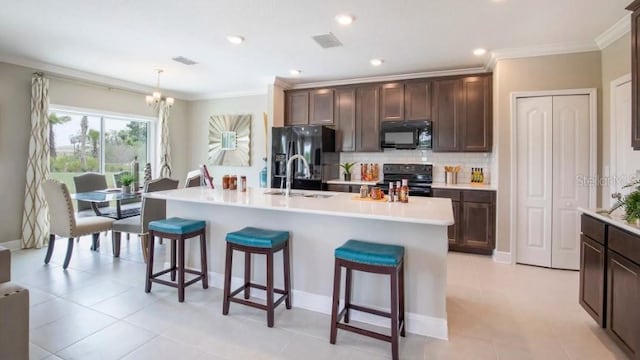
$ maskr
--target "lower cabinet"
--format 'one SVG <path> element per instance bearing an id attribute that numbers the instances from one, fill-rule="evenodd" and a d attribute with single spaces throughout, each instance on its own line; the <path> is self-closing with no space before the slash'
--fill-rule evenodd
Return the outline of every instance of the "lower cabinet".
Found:
<path id="1" fill-rule="evenodd" d="M 604 245 L 583 234 L 581 236 L 580 264 L 581 268 L 580 277 L 580 290 L 579 297 L 581 306 L 592 316 L 601 327 L 605 327 L 605 283 L 606 279 L 605 264 L 607 260 Z"/>
<path id="2" fill-rule="evenodd" d="M 491 255 L 495 246 L 495 226 L 496 200 L 494 191 L 472 190 L 433 189 L 433 196 L 437 197 L 450 198 L 452 201 L 455 224 L 449 227 L 448 231 L 449 241 L 449 250 L 487 255 Z"/>
<path id="3" fill-rule="evenodd" d="M 606 327 L 607 331 L 617 344 L 633 359 L 640 359 L 640 283 L 640 266 L 632 262 L 614 251 L 610 251 L 608 255 L 608 274 L 607 283 L 608 287 L 607 296 L 607 318 Z"/>
<path id="4" fill-rule="evenodd" d="M 338 184 L 327 184 L 327 191 L 340 192 L 360 193 L 360 185 Z"/>

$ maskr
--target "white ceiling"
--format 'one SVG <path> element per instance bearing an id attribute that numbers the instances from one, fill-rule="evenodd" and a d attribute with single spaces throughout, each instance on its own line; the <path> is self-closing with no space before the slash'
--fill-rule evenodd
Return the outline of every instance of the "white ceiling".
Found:
<path id="1" fill-rule="evenodd" d="M 188 98 L 199 98 L 234 92 L 264 91 L 275 75 L 291 83 L 310 82 L 485 66 L 491 54 L 478 58 L 471 53 L 474 48 L 484 47 L 490 50 L 547 46 L 595 47 L 594 39 L 627 14 L 624 8 L 631 0 L 217 0 L 113 0 L 105 1 L 83 0 L 0 0 L 0 60 L 18 59 L 55 65 L 145 85 L 155 85 L 154 67 L 165 68 L 160 87 L 175 91 Z M 345 44 L 341 48 L 321 49 L 310 36 L 332 32 Z M 335 15 L 344 12 L 352 13 L 357 19 L 350 27 L 339 26 L 334 20 Z M 247 42 L 237 47 L 226 41 L 227 34 L 240 34 Z M 171 58 L 182 55 L 200 63 L 189 67 L 175 62 Z M 375 56 L 385 60 L 381 67 L 372 67 L 368 61 Z M 296 79 L 289 75 L 289 69 L 299 69 L 304 72 Z"/>

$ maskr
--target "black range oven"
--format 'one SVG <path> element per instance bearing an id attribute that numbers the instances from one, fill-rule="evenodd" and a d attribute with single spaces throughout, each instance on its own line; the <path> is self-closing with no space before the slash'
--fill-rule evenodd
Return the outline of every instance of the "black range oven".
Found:
<path id="1" fill-rule="evenodd" d="M 409 195 L 411 196 L 432 197 L 432 191 L 431 187 L 433 175 L 433 166 L 430 164 L 383 164 L 383 179 L 377 185 L 381 187 L 387 194 L 389 182 L 394 182 L 394 188 L 396 182 L 404 179 L 408 179 Z"/>

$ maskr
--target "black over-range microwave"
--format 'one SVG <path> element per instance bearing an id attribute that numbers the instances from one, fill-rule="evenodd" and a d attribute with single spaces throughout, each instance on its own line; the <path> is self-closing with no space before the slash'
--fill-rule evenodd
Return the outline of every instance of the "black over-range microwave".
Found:
<path id="1" fill-rule="evenodd" d="M 411 120 L 409 121 L 383 121 L 381 124 L 380 136 L 381 148 L 410 149 L 432 149 L 432 124 L 430 120 Z"/>

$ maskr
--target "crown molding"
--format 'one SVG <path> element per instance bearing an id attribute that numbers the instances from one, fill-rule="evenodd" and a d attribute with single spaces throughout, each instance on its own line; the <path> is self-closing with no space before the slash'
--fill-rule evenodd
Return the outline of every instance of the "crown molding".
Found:
<path id="1" fill-rule="evenodd" d="M 293 85 L 290 83 L 281 78 L 282 77 L 275 76 L 273 81 L 273 85 L 277 86 L 285 90 L 290 89 L 291 89 Z"/>
<path id="2" fill-rule="evenodd" d="M 241 91 L 227 92 L 218 92 L 206 94 L 198 94 L 189 98 L 188 101 L 196 101 L 206 100 L 223 99 L 244 97 L 266 95 L 268 90 L 264 89 L 256 90 Z"/>
<path id="3" fill-rule="evenodd" d="M 593 40 L 588 42 L 565 44 L 554 44 L 517 48 L 510 48 L 500 49 L 492 51 L 491 56 L 486 65 L 486 69 L 489 70 L 493 69 L 498 60 L 523 58 L 544 56 L 565 54 L 587 52 L 596 51 L 600 51 L 600 49 Z"/>
<path id="4" fill-rule="evenodd" d="M 597 37 L 595 39 L 596 43 L 601 50 L 606 48 L 614 42 L 626 34 L 631 31 L 631 22 L 630 18 L 631 14 L 629 13 L 622 18 L 609 28 Z"/>
<path id="5" fill-rule="evenodd" d="M 77 81 L 99 86 L 133 92 L 143 95 L 154 91 L 154 87 L 137 83 L 70 68 L 30 59 L 0 54 L 0 62 L 20 66 L 47 73 L 54 77 Z M 183 100 L 188 100 L 194 95 L 187 93 L 174 91 L 163 89 L 163 95 L 172 97 Z"/>
<path id="6" fill-rule="evenodd" d="M 316 82 L 300 83 L 291 85 L 290 89 L 301 89 L 336 86 L 358 84 L 365 83 L 394 81 L 420 78 L 445 76 L 474 74 L 487 72 L 486 67 L 475 67 L 473 68 L 468 68 L 448 70 L 402 74 L 382 76 L 369 77 L 334 80 Z"/>

